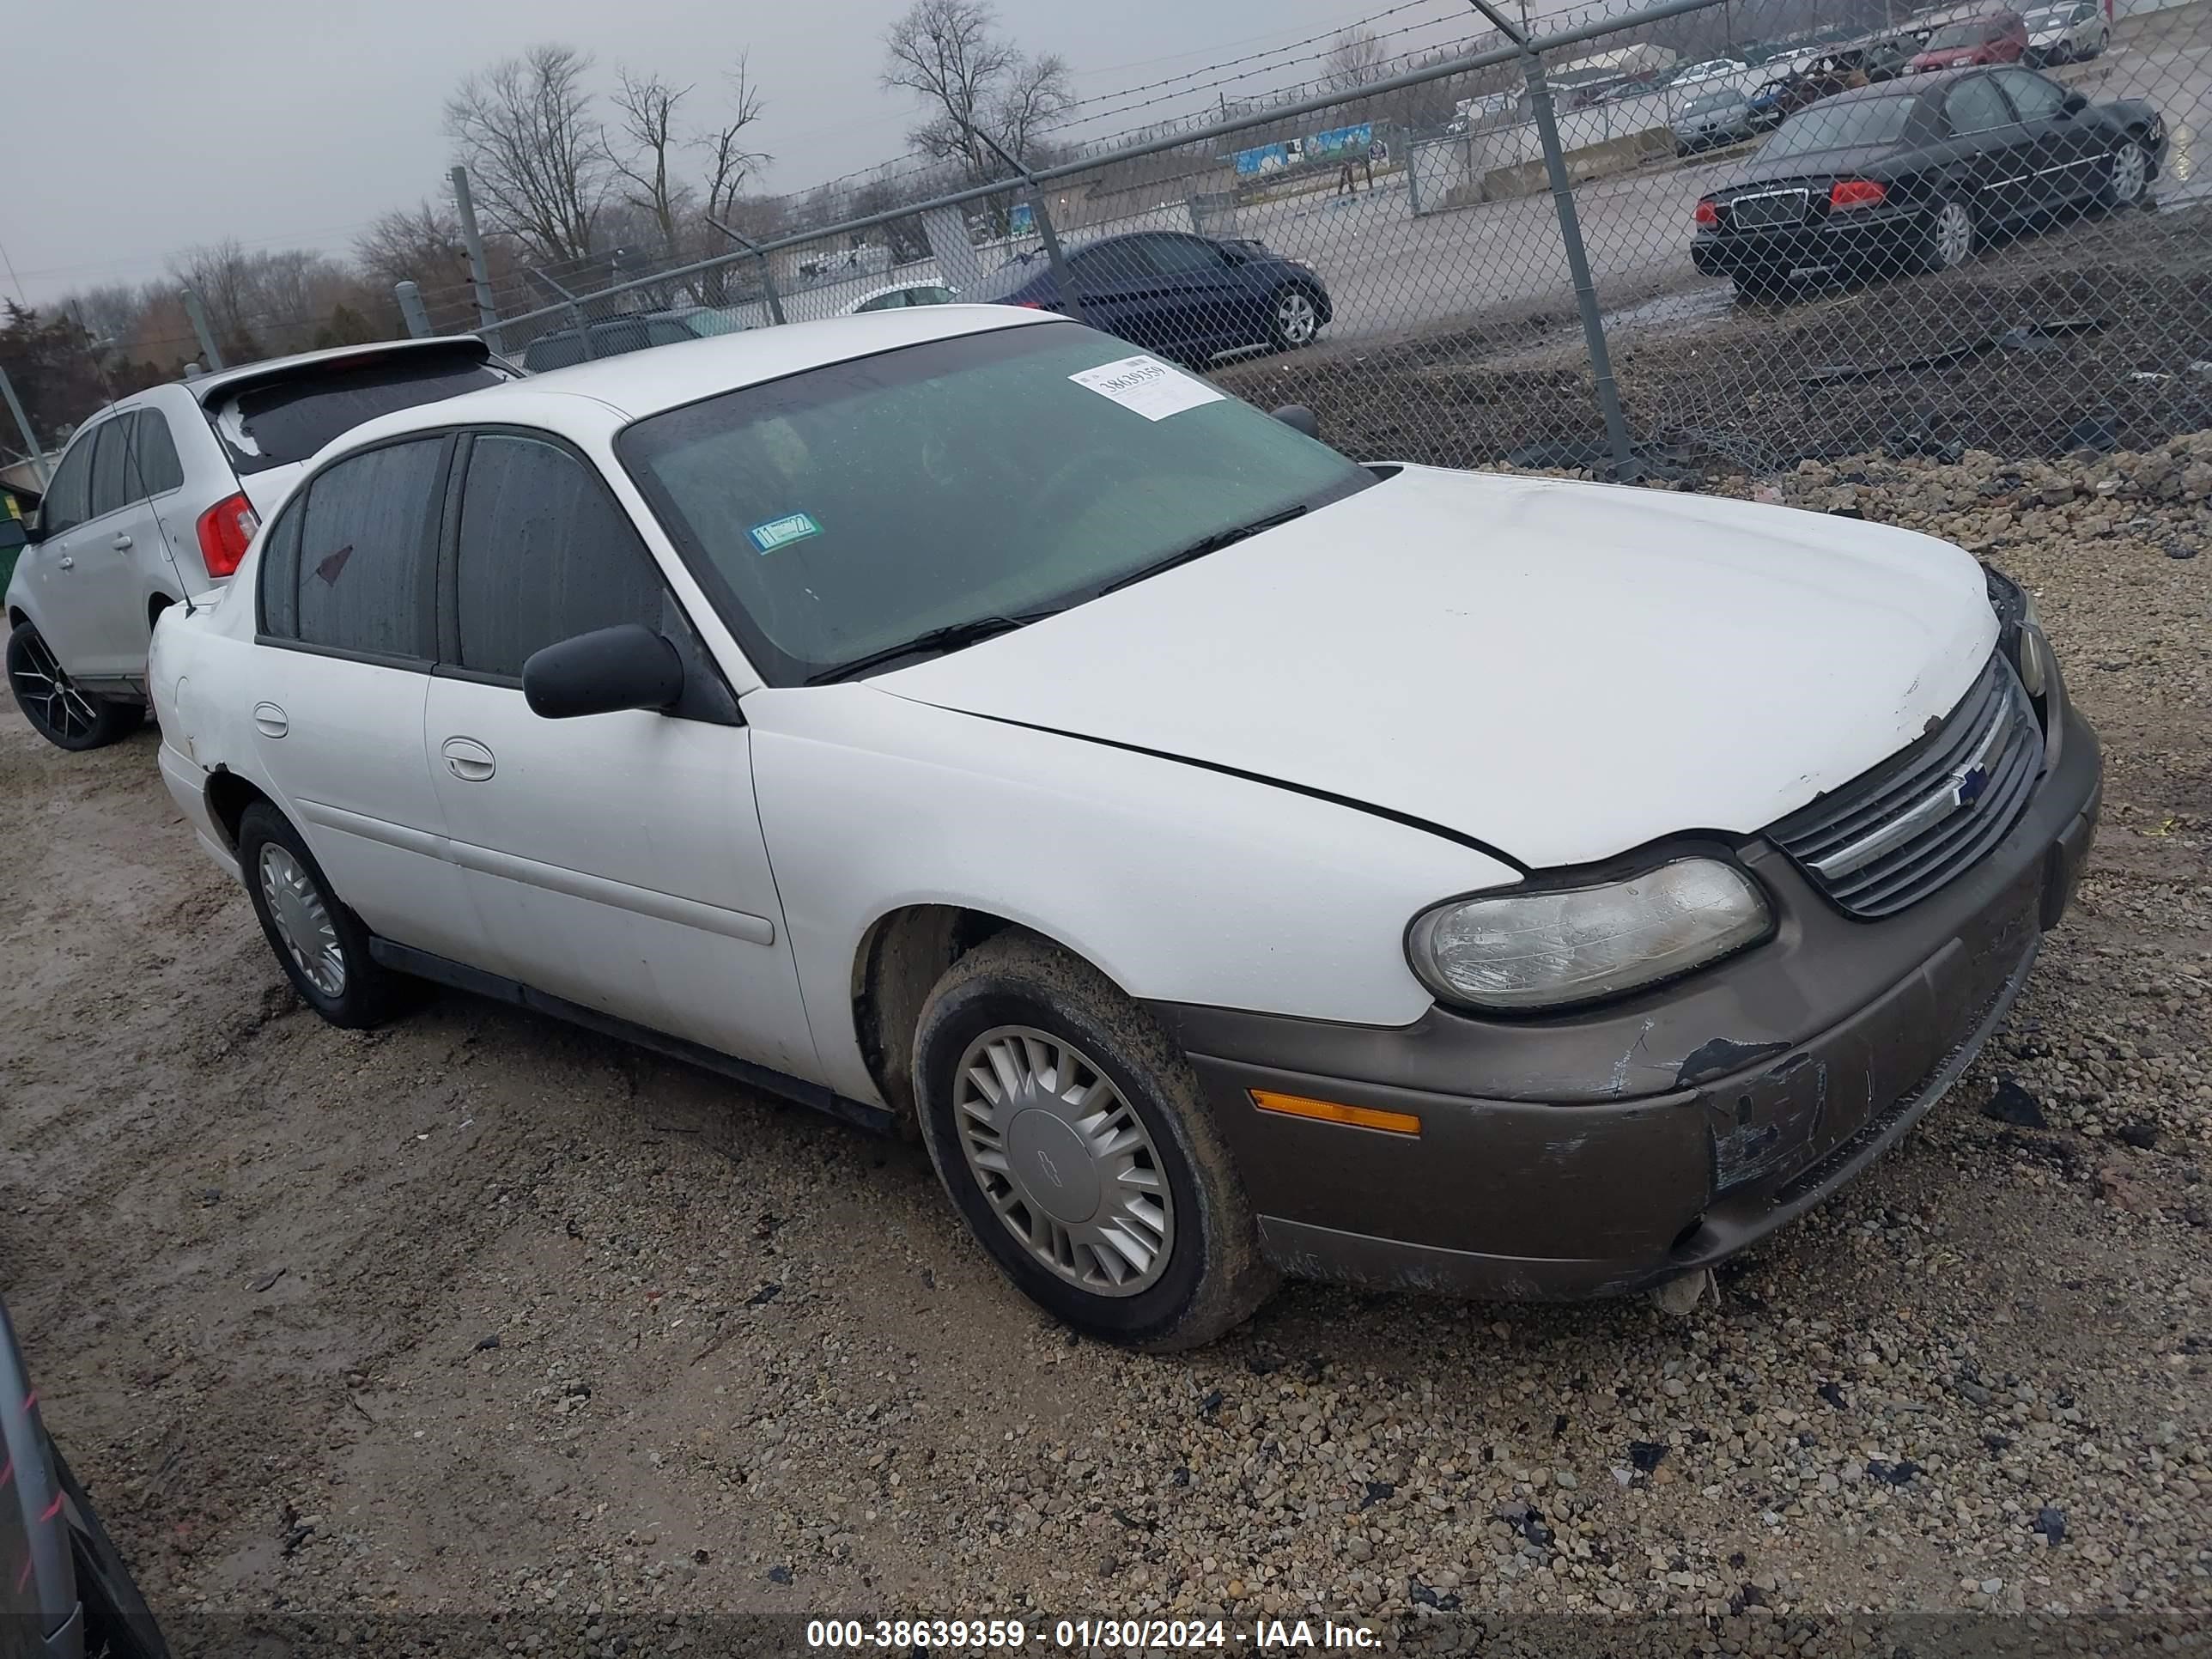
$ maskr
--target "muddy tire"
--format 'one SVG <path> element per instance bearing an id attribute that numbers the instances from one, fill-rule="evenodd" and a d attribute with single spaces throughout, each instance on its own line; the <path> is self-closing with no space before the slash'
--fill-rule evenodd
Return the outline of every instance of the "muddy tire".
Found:
<path id="1" fill-rule="evenodd" d="M 240 820 L 238 841 L 240 869 L 257 917 L 276 959 L 300 996 L 330 1024 L 344 1029 L 365 1029 L 378 1024 L 394 1009 L 399 979 L 372 958 L 367 927 L 339 900 L 298 831 L 273 807 L 259 801 L 247 806 Z"/>
<path id="2" fill-rule="evenodd" d="M 1016 1287 L 1072 1328 L 1100 1340 L 1157 1352 L 1199 1346 L 1243 1322 L 1274 1291 L 1279 1275 L 1260 1257 L 1250 1208 L 1189 1064 L 1150 1016 L 1092 967 L 1037 936 L 1017 929 L 994 937 L 952 964 L 923 1006 L 914 1048 L 913 1079 L 925 1143 L 941 1180 L 983 1249 Z"/>

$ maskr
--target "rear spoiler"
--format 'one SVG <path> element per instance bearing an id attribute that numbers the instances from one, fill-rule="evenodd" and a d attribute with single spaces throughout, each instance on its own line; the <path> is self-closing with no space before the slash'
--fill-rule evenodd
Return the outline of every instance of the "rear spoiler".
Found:
<path id="1" fill-rule="evenodd" d="M 229 398 L 247 389 L 268 386 L 302 375 L 317 375 L 396 360 L 424 363 L 441 362 L 504 366 L 483 339 L 471 334 L 413 340 L 379 342 L 326 354 L 319 353 L 198 376 L 185 381 L 204 406 Z"/>

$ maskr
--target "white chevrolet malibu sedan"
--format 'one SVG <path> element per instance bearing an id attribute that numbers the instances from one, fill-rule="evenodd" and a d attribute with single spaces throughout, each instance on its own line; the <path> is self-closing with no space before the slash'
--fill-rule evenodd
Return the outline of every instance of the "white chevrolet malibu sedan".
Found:
<path id="1" fill-rule="evenodd" d="M 364 424 L 318 455 L 220 598 L 163 617 L 152 660 L 165 779 L 210 854 L 239 878 L 298 994 L 337 1024 L 377 1021 L 398 975 L 434 980 L 618 1035 L 883 1131 L 918 1133 L 980 1245 L 1021 1291 L 1083 1332 L 1157 1349 L 1202 1342 L 1248 1316 L 1284 1272 L 1475 1295 L 1561 1298 L 1660 1286 L 1746 1248 L 1863 1170 L 1946 1090 L 2003 1014 L 2068 902 L 2098 811 L 2100 761 L 2022 591 L 1947 543 L 1859 522 L 1692 495 L 1351 461 L 1312 437 L 1116 340 L 1036 311 L 957 305 L 888 312 L 688 343 L 488 389 Z"/>

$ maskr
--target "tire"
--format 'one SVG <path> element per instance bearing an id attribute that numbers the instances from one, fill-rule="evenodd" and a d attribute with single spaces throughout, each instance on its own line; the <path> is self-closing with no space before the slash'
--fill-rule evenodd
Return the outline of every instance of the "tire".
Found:
<path id="1" fill-rule="evenodd" d="M 980 1244 L 1016 1287 L 1066 1326 L 1098 1340 L 1157 1352 L 1200 1346 L 1242 1323 L 1273 1293 L 1279 1277 L 1260 1256 L 1249 1206 L 1189 1064 L 1151 1018 L 1090 964 L 1018 928 L 994 936 L 953 963 L 925 1002 L 918 1024 L 912 1073 L 924 1139 L 938 1174 Z M 1061 1207 L 1055 1217 L 1036 1195 L 1042 1192 Z M 1120 1250 L 1098 1242 L 1112 1236 L 1125 1241 Z"/>
<path id="2" fill-rule="evenodd" d="M 2141 143 L 2130 136 L 2123 138 L 2112 151 L 2104 179 L 2098 190 L 2097 203 L 2109 210 L 2119 210 L 2141 202 L 2148 187 L 2149 158 Z"/>
<path id="3" fill-rule="evenodd" d="M 239 832 L 240 864 L 254 910 L 272 951 L 297 993 L 330 1024 L 344 1029 L 367 1029 L 380 1023 L 392 1008 L 398 978 L 372 958 L 367 927 L 336 896 L 301 836 L 278 811 L 258 801 L 245 809 Z"/>
<path id="4" fill-rule="evenodd" d="M 1919 238 L 1918 261 L 1923 270 L 1932 272 L 1954 269 L 1970 258 L 1978 240 L 1979 226 L 1972 203 L 1964 198 L 1953 197 L 1938 199 Z"/>
<path id="5" fill-rule="evenodd" d="M 1313 343 L 1323 326 L 1321 307 L 1314 294 L 1294 283 L 1278 290 L 1269 301 L 1268 318 L 1269 341 L 1277 350 L 1298 349 Z"/>
<path id="6" fill-rule="evenodd" d="M 71 1547 L 72 1567 L 84 1620 L 84 1651 L 89 1659 L 169 1659 L 170 1650 L 127 1566 L 62 1455 L 48 1443 L 62 1492 Z"/>
<path id="7" fill-rule="evenodd" d="M 6 670 L 10 690 L 27 720 L 47 742 L 67 751 L 85 751 L 113 744 L 138 729 L 146 715 L 143 703 L 102 697 L 77 689 L 33 625 L 27 620 L 14 629 L 6 645 Z"/>

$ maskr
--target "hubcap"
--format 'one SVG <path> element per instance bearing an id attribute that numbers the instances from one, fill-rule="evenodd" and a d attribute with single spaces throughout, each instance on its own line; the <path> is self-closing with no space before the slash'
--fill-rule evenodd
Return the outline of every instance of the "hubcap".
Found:
<path id="1" fill-rule="evenodd" d="M 1304 343 L 1313 337 L 1318 327 L 1317 311 L 1310 300 L 1303 293 L 1292 291 L 1285 295 L 1279 303 L 1277 314 L 1279 331 L 1286 342 L 1294 344 Z"/>
<path id="2" fill-rule="evenodd" d="M 1064 1040 L 1034 1028 L 1008 1025 L 987 1031 L 970 1044 L 957 1066 L 954 1100 L 956 1125 L 967 1168 L 1010 1234 L 1040 1263 L 1064 1280 L 1093 1294 L 1132 1296 L 1156 1282 L 1169 1263 L 1174 1243 L 1173 1204 L 1160 1158 L 1139 1116 L 1094 1061 Z"/>
<path id="3" fill-rule="evenodd" d="M 19 659 L 10 674 L 11 689 L 27 714 L 63 736 L 72 738 L 88 735 L 97 723 L 98 715 L 89 699 L 73 684 L 40 635 L 28 632 L 21 642 Z"/>
<path id="4" fill-rule="evenodd" d="M 2142 149 L 2129 143 L 2115 152 L 2112 165 L 2112 189 L 2116 200 L 2123 204 L 2132 203 L 2144 190 L 2147 174 L 2146 162 Z"/>
<path id="5" fill-rule="evenodd" d="M 1947 269 L 1963 262 L 1971 252 L 1973 229 L 1972 215 L 1964 205 L 1957 203 L 1947 203 L 1939 210 L 1936 230 L 1936 241 L 1939 261 Z"/>
<path id="6" fill-rule="evenodd" d="M 264 843 L 258 860 L 261 890 L 279 936 L 296 968 L 320 994 L 334 999 L 343 994 L 346 968 L 334 922 L 312 878 L 291 852 L 279 843 Z"/>

